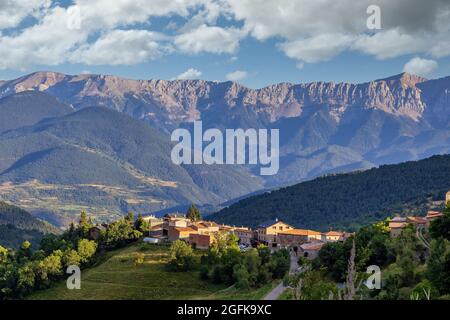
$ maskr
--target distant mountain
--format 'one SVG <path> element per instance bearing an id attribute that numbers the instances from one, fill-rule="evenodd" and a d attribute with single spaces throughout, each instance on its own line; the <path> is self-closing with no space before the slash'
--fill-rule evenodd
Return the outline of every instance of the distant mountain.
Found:
<path id="1" fill-rule="evenodd" d="M 450 188 L 450 155 L 430 157 L 424 160 L 404 163 L 395 165 L 386 165 L 361 172 L 326 176 L 292 186 L 269 192 L 242 200 L 208 217 L 218 222 L 239 225 L 248 225 L 254 227 L 268 219 L 278 218 L 297 227 L 319 229 L 326 231 L 329 227 L 354 229 L 360 225 L 386 218 L 395 214 L 425 214 L 427 210 L 442 206 L 445 195 Z"/>
<path id="2" fill-rule="evenodd" d="M 250 89 L 232 82 L 221 83 L 199 80 L 132 80 L 106 75 L 67 75 L 49 72 L 38 72 L 0 84 L 0 96 L 5 96 L 18 92 L 32 90 L 45 92 L 78 110 L 94 106 L 103 106 L 126 114 L 166 133 L 180 126 L 188 126 L 194 119 L 202 119 L 205 128 L 279 128 L 281 136 L 281 167 L 278 175 L 265 178 L 265 188 L 290 184 L 320 176 L 325 173 L 355 169 L 365 169 L 382 164 L 421 159 L 436 154 L 450 153 L 450 110 L 449 106 L 450 78 L 431 80 L 405 73 L 361 84 L 316 82 L 303 84 L 282 83 L 259 89 Z"/>
<path id="3" fill-rule="evenodd" d="M 35 249 L 43 235 L 50 233 L 57 233 L 60 231 L 49 224 L 34 217 L 29 213 L 15 206 L 10 205 L 4 202 L 0 201 L 0 245 L 4 247 L 13 248 L 18 248 L 22 242 L 26 240 L 30 241 Z"/>
<path id="4" fill-rule="evenodd" d="M 57 117 L 48 117 L 32 125 L 0 133 L 0 150 L 2 151 L 0 163 L 0 199 L 9 200 L 56 224 L 64 224 L 74 219 L 74 215 L 83 210 L 96 214 L 99 220 L 107 220 L 130 211 L 145 213 L 191 203 L 214 204 L 252 192 L 262 187 L 262 179 L 252 176 L 244 169 L 233 166 L 179 166 L 172 163 L 170 156 L 172 144 L 167 135 L 151 127 L 124 114 L 105 108 L 86 108 Z M 10 100 L 20 100 L 25 95 L 29 96 L 30 105 L 25 108 L 34 108 L 43 114 L 54 115 L 54 111 L 42 102 L 52 98 L 45 98 L 42 93 L 28 92 L 4 98 Z M 67 110 L 67 106 L 57 106 L 62 110 Z"/>

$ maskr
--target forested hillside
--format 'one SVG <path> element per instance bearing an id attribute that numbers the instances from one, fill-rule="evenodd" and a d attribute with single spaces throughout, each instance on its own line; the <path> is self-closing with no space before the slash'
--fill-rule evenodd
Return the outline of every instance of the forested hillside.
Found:
<path id="1" fill-rule="evenodd" d="M 0 201 L 0 245 L 4 247 L 17 248 L 25 240 L 37 245 L 40 241 L 44 234 L 51 233 L 56 233 L 59 231 L 55 227 L 34 217 L 29 213 L 18 207 L 10 205 L 4 202 Z"/>
<path id="2" fill-rule="evenodd" d="M 424 160 L 408 162 L 396 165 L 387 165 L 365 171 L 321 177 L 310 181 L 242 200 L 212 215 L 211 219 L 221 222 L 230 224 L 255 226 L 268 219 L 276 217 L 296 226 L 306 228 L 326 229 L 332 226 L 337 227 L 357 227 L 361 224 L 382 219 L 393 214 L 413 211 L 417 214 L 425 213 L 432 201 L 444 199 L 444 195 L 450 188 L 450 155 L 442 155 L 429 158 Z"/>

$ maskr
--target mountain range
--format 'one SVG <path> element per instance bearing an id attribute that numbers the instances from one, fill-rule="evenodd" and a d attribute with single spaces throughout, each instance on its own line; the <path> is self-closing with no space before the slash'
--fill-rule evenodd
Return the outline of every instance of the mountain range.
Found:
<path id="1" fill-rule="evenodd" d="M 57 225 L 68 223 L 82 210 L 94 213 L 99 220 L 109 220 L 129 211 L 147 213 L 187 203 L 217 203 L 262 188 L 260 178 L 251 176 L 237 166 L 179 166 L 172 163 L 170 156 L 172 144 L 168 136 L 144 123 L 119 112 L 102 107 L 90 107 L 60 115 L 71 108 L 66 105 L 62 107 L 55 98 L 40 92 L 25 91 L 0 100 L 0 110 L 11 110 L 9 119 L 20 119 L 8 122 L 7 130 L 0 130 L 0 149 L 2 153 L 0 164 L 0 190 L 2 199 L 16 204 Z M 20 127 L 25 122 L 21 114 L 38 122 Z M 24 113 L 25 105 L 36 110 Z M 48 116 L 41 117 L 46 111 Z"/>
<path id="2" fill-rule="evenodd" d="M 385 164 L 421 159 L 437 154 L 450 153 L 450 77 L 432 80 L 405 73 L 361 84 L 316 82 L 304 84 L 282 83 L 259 89 L 251 89 L 232 82 L 215 82 L 199 80 L 133 80 L 107 75 L 68 75 L 51 72 L 37 72 L 12 80 L 0 81 L 0 198 L 19 204 L 28 210 L 57 224 L 69 220 L 74 212 L 86 209 L 105 219 L 128 211 L 151 212 L 192 203 L 216 205 L 266 188 L 271 189 L 304 181 L 326 174 L 366 169 Z M 280 128 L 280 169 L 277 175 L 260 177 L 256 167 L 190 165 L 176 166 L 170 162 L 171 143 L 169 135 L 173 129 L 180 127 L 190 128 L 193 120 L 203 120 L 203 128 Z"/>

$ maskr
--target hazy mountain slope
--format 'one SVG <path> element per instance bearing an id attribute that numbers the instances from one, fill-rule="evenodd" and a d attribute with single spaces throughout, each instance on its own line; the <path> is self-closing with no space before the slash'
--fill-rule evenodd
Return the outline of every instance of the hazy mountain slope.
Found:
<path id="1" fill-rule="evenodd" d="M 87 108 L 61 117 L 44 120 L 34 125 L 5 132 L 0 135 L 0 149 L 2 153 L 0 164 L 0 198 L 18 203 L 23 207 L 47 219 L 49 212 L 57 216 L 56 223 L 68 222 L 81 210 L 86 210 L 98 216 L 101 221 L 130 211 L 149 212 L 192 203 L 203 204 L 207 203 L 216 204 L 262 188 L 262 181 L 257 177 L 252 177 L 247 171 L 234 166 L 179 166 L 172 163 L 170 156 L 172 145 L 168 136 L 124 114 L 105 108 Z"/>
<path id="2" fill-rule="evenodd" d="M 267 187 L 298 182 L 338 168 L 358 167 L 360 162 L 365 167 L 385 163 L 393 163 L 420 158 L 434 150 L 438 153 L 447 151 L 447 143 L 433 140 L 431 145 L 416 144 L 417 138 L 439 130 L 447 130 L 450 123 L 450 110 L 449 106 L 450 78 L 430 80 L 405 73 L 361 84 L 316 82 L 301 84 L 281 83 L 259 89 L 251 89 L 232 82 L 221 83 L 199 80 L 133 80 L 107 75 L 67 75 L 49 72 L 38 72 L 0 84 L 0 97 L 30 89 L 45 92 L 78 109 L 94 106 L 104 106 L 127 114 L 165 132 L 169 132 L 178 126 L 188 126 L 191 121 L 201 119 L 205 128 L 256 128 L 267 127 L 280 129 L 282 165 L 278 176 L 266 177 Z M 326 150 L 327 156 L 315 157 L 317 150 Z M 410 152 L 404 148 L 407 144 L 411 148 Z"/>
<path id="3" fill-rule="evenodd" d="M 38 92 L 29 91 L 17 94 L 0 99 L 0 132 L 35 124 L 47 118 L 63 116 L 74 111 L 67 105 L 60 102 L 52 96 Z"/>
<path id="4" fill-rule="evenodd" d="M 450 188 L 450 155 L 436 156 L 416 162 L 408 162 L 396 165 L 387 165 L 361 172 L 350 173 L 323 177 L 242 200 L 208 217 L 217 221 L 230 224 L 255 226 L 264 221 L 276 217 L 296 226 L 304 228 L 316 228 L 324 230 L 330 226 L 343 227 L 382 219 L 395 213 L 403 213 L 410 208 L 414 208 L 414 214 L 424 213 L 430 200 L 441 200 L 445 198 L 445 194 Z"/>

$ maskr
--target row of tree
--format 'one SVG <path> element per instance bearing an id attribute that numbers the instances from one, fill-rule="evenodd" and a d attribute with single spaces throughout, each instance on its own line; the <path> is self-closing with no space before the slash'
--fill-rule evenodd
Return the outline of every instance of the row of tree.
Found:
<path id="1" fill-rule="evenodd" d="M 185 271 L 199 268 L 202 280 L 212 281 L 214 283 L 221 283 L 229 285 L 236 285 L 236 287 L 245 289 L 258 287 L 267 283 L 275 279 L 283 278 L 289 269 L 290 263 L 289 251 L 283 249 L 272 254 L 267 246 L 261 246 L 242 252 L 238 245 L 238 239 L 235 235 L 225 232 L 219 232 L 214 235 L 215 241 L 205 254 L 198 260 L 191 246 L 183 241 L 175 241 L 170 248 L 171 258 L 169 262 L 169 266 L 172 270 L 179 271 Z"/>

